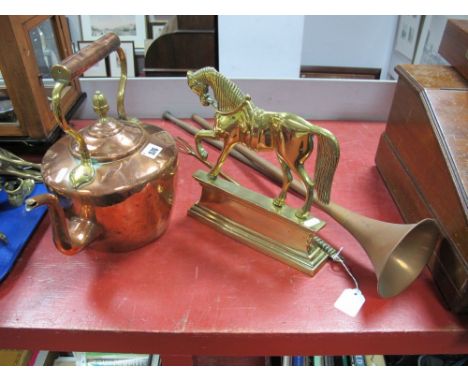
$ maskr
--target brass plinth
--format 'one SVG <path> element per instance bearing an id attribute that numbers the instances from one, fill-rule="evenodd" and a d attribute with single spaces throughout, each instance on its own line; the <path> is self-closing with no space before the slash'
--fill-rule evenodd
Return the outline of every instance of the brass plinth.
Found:
<path id="1" fill-rule="evenodd" d="M 202 185 L 202 194 L 200 200 L 188 210 L 189 215 L 225 234 L 291 266 L 309 275 L 314 275 L 320 268 L 329 256 L 313 241 L 316 234 L 326 223 L 316 218 L 311 218 L 305 221 L 297 217 L 294 209 L 287 206 L 277 207 L 272 203 L 272 199 L 220 178 L 213 179 L 205 172 L 199 170 L 192 176 Z"/>

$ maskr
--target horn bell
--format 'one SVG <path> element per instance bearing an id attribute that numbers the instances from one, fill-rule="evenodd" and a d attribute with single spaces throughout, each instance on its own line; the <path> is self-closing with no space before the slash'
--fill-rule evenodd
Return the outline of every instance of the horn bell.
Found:
<path id="1" fill-rule="evenodd" d="M 324 204 L 316 201 L 316 206 L 331 216 L 354 236 L 366 252 L 372 263 L 378 280 L 377 292 L 380 296 L 386 298 L 395 296 L 402 292 L 419 276 L 438 246 L 441 236 L 435 220 L 431 219 L 425 219 L 415 224 L 396 224 L 384 222 L 360 215 L 334 203 Z"/>

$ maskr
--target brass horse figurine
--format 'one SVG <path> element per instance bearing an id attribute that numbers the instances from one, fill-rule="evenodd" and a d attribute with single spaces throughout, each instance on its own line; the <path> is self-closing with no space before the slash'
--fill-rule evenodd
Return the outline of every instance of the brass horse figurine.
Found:
<path id="1" fill-rule="evenodd" d="M 250 96 L 244 94 L 236 84 L 210 66 L 187 74 L 188 84 L 192 91 L 198 95 L 203 106 L 212 106 L 216 109 L 214 130 L 200 130 L 195 136 L 196 149 L 201 157 L 206 160 L 208 154 L 201 144 L 202 138 L 224 139 L 224 147 L 209 175 L 214 179 L 220 172 L 222 166 L 234 146 L 240 142 L 255 150 L 275 150 L 283 173 L 283 182 L 280 194 L 274 201 L 274 205 L 280 207 L 284 205 L 288 189 L 292 181 L 291 169 L 299 177 L 306 187 L 307 192 L 305 204 L 296 212 L 296 216 L 301 219 L 306 219 L 312 204 L 315 190 L 319 201 L 325 204 L 329 203 L 333 178 L 339 159 L 339 145 L 337 139 L 330 131 L 312 124 L 300 117 L 290 113 L 265 111 L 255 106 L 251 100 Z M 312 180 L 304 168 L 304 163 L 313 151 L 313 136 L 317 136 L 318 150 L 314 179 Z M 210 96 L 209 88 L 211 88 L 214 99 Z"/>

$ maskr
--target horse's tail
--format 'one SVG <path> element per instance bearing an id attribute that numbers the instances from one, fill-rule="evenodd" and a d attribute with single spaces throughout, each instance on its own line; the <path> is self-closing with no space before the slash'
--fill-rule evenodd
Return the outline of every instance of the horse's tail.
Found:
<path id="1" fill-rule="evenodd" d="M 335 136 L 329 131 L 323 128 L 319 128 L 316 132 L 318 140 L 317 157 L 314 177 L 315 187 L 318 199 L 323 203 L 327 204 L 330 202 L 331 190 L 334 175 L 338 164 L 340 153 L 339 143 Z"/>

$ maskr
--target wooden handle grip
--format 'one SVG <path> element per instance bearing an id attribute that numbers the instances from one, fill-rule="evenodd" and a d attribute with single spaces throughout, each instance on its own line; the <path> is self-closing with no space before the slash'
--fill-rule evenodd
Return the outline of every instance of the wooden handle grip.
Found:
<path id="1" fill-rule="evenodd" d="M 106 57 L 111 53 L 119 48 L 120 44 L 120 38 L 114 33 L 108 33 L 73 55 L 63 60 L 61 64 L 54 65 L 51 71 L 52 76 L 55 81 L 64 82 L 68 83 L 85 72 L 88 69 Z"/>

